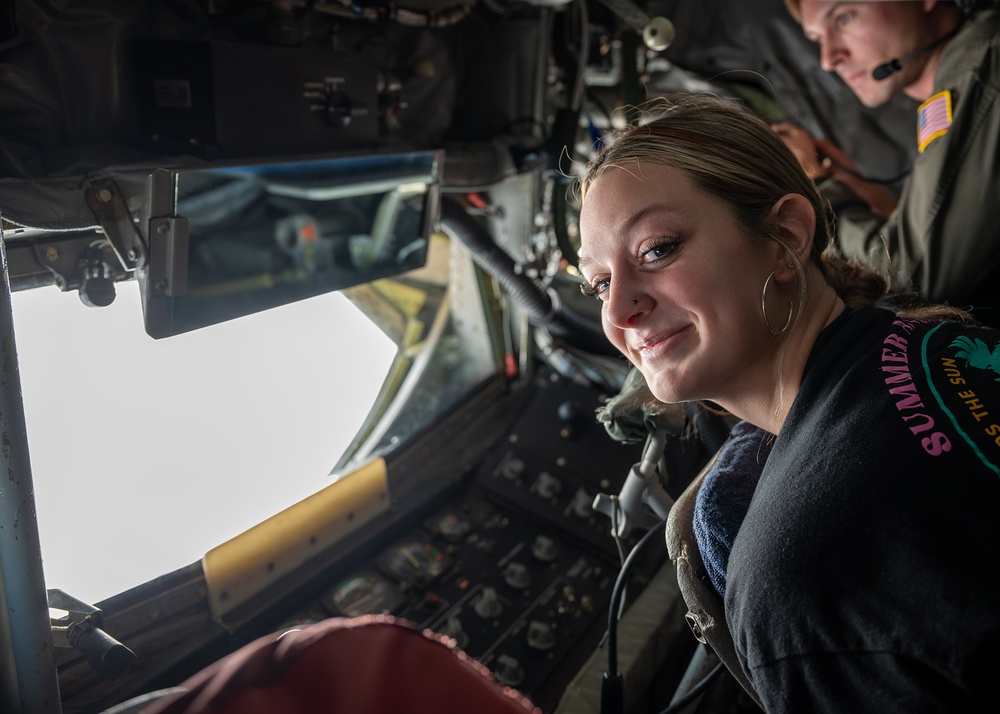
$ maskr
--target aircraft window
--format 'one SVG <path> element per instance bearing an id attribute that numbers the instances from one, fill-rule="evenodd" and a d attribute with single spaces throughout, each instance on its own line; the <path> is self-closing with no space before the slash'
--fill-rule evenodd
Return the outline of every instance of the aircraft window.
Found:
<path id="1" fill-rule="evenodd" d="M 76 294 L 45 288 L 14 292 L 12 299 L 21 382 L 46 584 L 91 604 L 199 560 L 206 551 L 330 484 L 330 472 L 366 419 L 397 354 L 396 344 L 342 294 L 331 293 L 165 340 L 152 340 L 142 329 L 138 284 L 118 283 L 118 297 L 111 306 L 94 310 L 82 306 Z"/>

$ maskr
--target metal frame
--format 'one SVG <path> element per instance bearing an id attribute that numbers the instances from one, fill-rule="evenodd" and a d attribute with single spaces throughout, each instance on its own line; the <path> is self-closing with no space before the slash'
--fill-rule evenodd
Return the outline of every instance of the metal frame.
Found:
<path id="1" fill-rule="evenodd" d="M 0 479 L 0 576 L 0 663 L 0 710 L 14 714 L 25 712 L 61 712 L 62 710 L 43 570 L 25 421 L 14 331 L 9 275 L 3 236 L 0 230 L 0 258 L 3 268 L 3 283 L 0 304 L 0 429 L 3 475 Z"/>

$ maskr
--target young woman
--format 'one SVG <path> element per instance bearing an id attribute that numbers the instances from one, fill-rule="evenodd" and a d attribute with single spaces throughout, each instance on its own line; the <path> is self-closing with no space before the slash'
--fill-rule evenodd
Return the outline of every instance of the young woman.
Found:
<path id="1" fill-rule="evenodd" d="M 786 146 L 763 121 L 729 101 L 703 95 L 668 101 L 655 117 L 610 139 L 590 164 L 582 181 L 580 268 L 589 293 L 600 299 L 607 338 L 642 372 L 653 394 L 663 402 L 710 400 L 756 428 L 766 448 L 744 450 L 760 477 L 749 503 L 731 500 L 741 522 L 724 570 L 725 608 L 742 666 L 769 712 L 980 711 L 994 704 L 993 659 L 1000 636 L 1000 333 L 971 324 L 961 310 L 931 305 L 900 312 L 876 305 L 886 290 L 881 277 L 832 253 L 827 207 Z M 714 485 L 726 503 L 724 479 Z"/>

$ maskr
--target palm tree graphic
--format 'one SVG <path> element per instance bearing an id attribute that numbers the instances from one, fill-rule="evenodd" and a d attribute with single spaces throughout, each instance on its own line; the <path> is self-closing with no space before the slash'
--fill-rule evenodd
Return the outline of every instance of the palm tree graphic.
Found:
<path id="1" fill-rule="evenodd" d="M 971 366 L 980 369 L 989 369 L 1000 375 L 1000 342 L 992 349 L 980 338 L 971 338 L 967 336 L 960 336 L 953 341 L 950 346 L 956 348 L 956 357 L 964 359 L 967 367 Z"/>

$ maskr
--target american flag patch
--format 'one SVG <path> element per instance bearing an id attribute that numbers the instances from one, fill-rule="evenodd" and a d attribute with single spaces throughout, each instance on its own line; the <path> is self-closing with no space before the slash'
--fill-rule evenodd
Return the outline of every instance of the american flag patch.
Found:
<path id="1" fill-rule="evenodd" d="M 935 139 L 946 134 L 952 123 L 952 105 L 950 92 L 946 90 L 931 97 L 920 105 L 918 109 L 917 137 L 919 152 L 923 152 L 930 143 Z"/>

